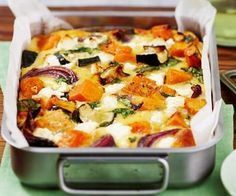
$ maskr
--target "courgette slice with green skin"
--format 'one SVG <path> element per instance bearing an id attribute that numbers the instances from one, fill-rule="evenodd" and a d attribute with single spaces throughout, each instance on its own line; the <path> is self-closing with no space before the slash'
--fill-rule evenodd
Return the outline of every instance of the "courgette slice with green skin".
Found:
<path id="1" fill-rule="evenodd" d="M 78 59 L 78 65 L 79 67 L 83 67 L 94 63 L 100 62 L 100 60 L 99 56 L 94 56 L 96 57 L 91 57 L 82 59 Z"/>
<path id="2" fill-rule="evenodd" d="M 153 53 L 154 54 L 140 54 L 136 55 L 136 59 L 137 63 L 142 63 L 152 66 L 159 66 L 161 64 L 159 60 L 158 61 L 158 57 L 157 54 Z"/>
<path id="3" fill-rule="evenodd" d="M 63 55 L 58 52 L 58 53 L 53 54 L 57 57 L 57 58 L 61 65 L 64 65 L 69 63 L 71 62 L 67 60 Z"/>
<path id="4" fill-rule="evenodd" d="M 79 110 L 79 117 L 82 122 L 94 121 L 95 122 L 99 123 L 99 126 L 104 127 L 109 125 L 113 123 L 115 116 L 115 114 L 113 112 L 96 110 L 91 108 L 89 104 L 84 104 L 80 106 L 78 110 Z"/>
<path id="5" fill-rule="evenodd" d="M 22 54 L 21 67 L 24 68 L 31 66 L 34 62 L 38 55 L 39 54 L 33 51 L 25 50 L 24 50 Z"/>
<path id="6" fill-rule="evenodd" d="M 115 83 L 119 82 L 122 77 L 126 77 L 130 75 L 128 74 L 124 72 L 123 73 L 123 69 L 122 65 L 117 65 L 119 66 L 111 66 L 105 69 L 100 75 L 100 81 L 102 85 L 108 84 L 111 83 Z"/>

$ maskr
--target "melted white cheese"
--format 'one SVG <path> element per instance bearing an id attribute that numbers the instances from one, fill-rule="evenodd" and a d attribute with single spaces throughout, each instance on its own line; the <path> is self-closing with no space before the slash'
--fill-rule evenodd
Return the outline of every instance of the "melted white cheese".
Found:
<path id="1" fill-rule="evenodd" d="M 112 135 L 115 141 L 116 145 L 118 145 L 118 147 L 124 147 L 122 148 L 129 147 L 129 143 L 128 138 L 131 132 L 131 127 L 124 125 L 120 123 L 115 123 L 111 125 L 110 125 L 106 128 L 108 132 Z"/>
<path id="2" fill-rule="evenodd" d="M 77 124 L 74 128 L 74 130 L 84 131 L 85 132 L 90 133 L 94 131 L 98 126 L 98 123 L 97 122 L 89 121 L 88 122 L 80 123 Z"/>
<path id="3" fill-rule="evenodd" d="M 180 96 L 175 96 L 177 97 L 167 97 L 166 99 L 166 103 L 167 107 L 166 112 L 167 116 L 169 117 L 174 114 L 177 110 L 178 107 L 183 107 L 185 102 L 185 98 Z"/>
<path id="4" fill-rule="evenodd" d="M 155 81 L 157 85 L 163 85 L 164 83 L 165 73 L 164 72 L 161 72 L 157 73 L 152 73 L 147 77 L 150 79 Z"/>
<path id="5" fill-rule="evenodd" d="M 57 96 L 59 98 L 64 95 L 64 93 L 56 90 L 53 90 L 53 89 L 49 87 L 44 87 L 46 88 L 41 89 L 37 95 L 33 95 L 32 98 L 41 98 L 45 97 L 49 98 L 53 95 Z"/>
<path id="6" fill-rule="evenodd" d="M 105 35 L 101 33 L 92 33 L 94 34 L 88 37 L 84 40 L 83 41 L 82 45 L 85 47 L 92 48 L 97 48 L 99 44 L 100 44 L 106 41 L 107 39 L 107 35 Z"/>
<path id="7" fill-rule="evenodd" d="M 167 40 L 165 45 L 168 50 L 174 43 L 175 43 L 173 39 L 171 38 Z"/>
<path id="8" fill-rule="evenodd" d="M 116 96 L 109 95 L 105 95 L 102 99 L 101 104 L 101 108 L 104 110 L 112 110 L 116 108 L 118 103 L 117 100 Z"/>
<path id="9" fill-rule="evenodd" d="M 121 90 L 121 89 L 126 85 L 121 83 L 117 83 L 115 84 L 107 85 L 105 88 L 105 93 L 110 94 L 114 94 Z"/>
<path id="10" fill-rule="evenodd" d="M 76 48 L 78 46 L 78 42 L 77 40 L 79 39 L 75 38 L 71 39 L 72 38 L 66 38 L 62 39 L 58 44 L 57 47 L 59 50 L 68 50 Z"/>
<path id="11" fill-rule="evenodd" d="M 159 111 L 154 111 L 153 113 L 152 111 L 151 118 L 151 122 L 152 122 L 156 123 L 161 124 L 163 120 L 163 113 Z"/>
<path id="12" fill-rule="evenodd" d="M 130 73 L 131 72 L 135 69 L 136 69 L 137 66 L 135 64 L 129 63 L 124 63 L 123 71 L 126 73 Z"/>
<path id="13" fill-rule="evenodd" d="M 56 66 L 60 65 L 60 63 L 58 59 L 55 55 L 48 55 L 45 60 L 43 66 L 43 67 L 50 66 Z"/>
<path id="14" fill-rule="evenodd" d="M 174 137 L 168 136 L 169 137 L 165 137 L 160 140 L 156 145 L 155 143 L 155 147 L 162 148 L 171 148 L 176 139 Z"/>
<path id="15" fill-rule="evenodd" d="M 102 64 L 108 64 L 114 60 L 114 56 L 110 54 L 103 52 L 99 52 L 98 55 L 100 59 Z"/>
<path id="16" fill-rule="evenodd" d="M 172 86 L 173 89 L 176 90 L 176 91 L 180 96 L 191 97 L 193 92 L 191 88 L 191 85 L 189 84 L 184 84 L 180 85 Z"/>
<path id="17" fill-rule="evenodd" d="M 33 135 L 39 137 L 48 139 L 56 143 L 59 142 L 59 141 L 62 137 L 62 132 L 53 132 L 46 128 L 36 128 L 33 133 Z"/>

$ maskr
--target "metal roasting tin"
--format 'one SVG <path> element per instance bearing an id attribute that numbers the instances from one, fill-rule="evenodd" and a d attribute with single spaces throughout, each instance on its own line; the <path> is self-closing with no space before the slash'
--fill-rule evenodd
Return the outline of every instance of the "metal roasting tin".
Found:
<path id="1" fill-rule="evenodd" d="M 217 142 L 222 138 L 223 134 L 222 119 L 219 119 L 217 127 L 213 138 L 207 143 L 196 147 L 192 147 L 175 149 L 171 148 L 167 149 L 142 148 L 130 149 L 108 148 L 46 148 L 32 147 L 18 148 L 14 146 L 14 142 L 6 126 L 5 119 L 3 115 L 2 132 L 2 136 L 11 146 L 11 160 L 12 168 L 15 174 L 23 184 L 39 188 L 52 188 L 59 187 L 65 192 L 70 194 L 95 195 L 142 195 L 159 193 L 163 191 L 167 188 L 182 188 L 191 186 L 202 181 L 212 172 L 215 162 L 215 151 Z M 112 7 L 86 8 L 82 8 L 72 12 L 55 12 L 56 15 L 65 19 L 76 27 L 107 26 L 130 26 L 146 28 L 156 24 L 167 23 L 176 26 L 173 9 L 165 8 L 149 9 L 122 7 L 115 11 Z M 221 98 L 216 45 L 214 33 L 213 31 L 209 48 L 209 57 L 211 73 L 212 91 L 212 97 L 213 103 Z M 199 32 L 194 32 L 199 35 Z"/>

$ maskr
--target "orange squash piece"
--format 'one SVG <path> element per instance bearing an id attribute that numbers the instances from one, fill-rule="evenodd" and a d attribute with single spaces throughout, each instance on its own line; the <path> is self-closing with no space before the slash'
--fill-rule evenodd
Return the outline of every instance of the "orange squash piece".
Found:
<path id="1" fill-rule="evenodd" d="M 118 48 L 117 46 L 116 53 L 114 59 L 117 62 L 123 63 L 126 62 L 135 62 L 136 60 L 135 55 L 132 54 L 132 48 L 131 48 L 128 46 L 119 46 Z"/>
<path id="2" fill-rule="evenodd" d="M 60 39 L 61 38 L 59 34 L 53 34 L 49 35 L 39 35 L 37 38 L 37 45 L 40 51 L 44 50 L 48 50 L 51 49 L 56 46 Z"/>
<path id="3" fill-rule="evenodd" d="M 92 102 L 99 101 L 103 94 L 103 89 L 101 85 L 92 81 L 87 79 L 88 80 L 83 81 L 83 83 L 75 86 L 75 87 L 70 90 L 69 95 L 69 100 L 72 101 L 85 101 Z"/>
<path id="4" fill-rule="evenodd" d="M 70 112 L 73 112 L 74 111 L 76 107 L 74 102 L 70 101 L 68 101 L 62 100 L 55 96 L 52 96 L 50 100 L 50 103 L 51 101 L 52 105 L 55 105 Z"/>
<path id="5" fill-rule="evenodd" d="M 162 85 L 159 91 L 161 94 L 161 95 L 166 96 L 175 96 L 176 92 L 175 90 L 171 88 L 166 85 Z"/>
<path id="6" fill-rule="evenodd" d="M 64 131 L 73 129 L 74 125 L 69 116 L 66 114 L 60 109 L 53 111 L 45 111 L 43 115 L 36 118 L 35 121 L 37 127 L 46 128 L 47 128 L 52 131 Z"/>
<path id="7" fill-rule="evenodd" d="M 150 133 L 151 129 L 150 123 L 146 121 L 138 121 L 140 122 L 135 122 L 130 124 L 130 125 L 132 128 L 131 132 L 133 133 L 148 134 Z"/>
<path id="8" fill-rule="evenodd" d="M 157 92 L 158 86 L 157 87 L 156 82 L 144 76 L 135 76 L 129 84 L 122 89 L 123 92 L 128 94 L 142 96 L 146 97 L 149 96 L 154 93 Z"/>
<path id="9" fill-rule="evenodd" d="M 102 51 L 113 54 L 113 56 L 116 52 L 117 46 L 115 43 L 116 42 L 111 41 L 109 42 L 103 44 L 102 43 L 100 47 Z"/>
<path id="10" fill-rule="evenodd" d="M 171 56 L 178 57 L 184 57 L 185 55 L 185 49 L 190 45 L 184 42 L 176 42 L 176 43 L 172 45 L 169 51 Z"/>
<path id="11" fill-rule="evenodd" d="M 148 97 L 143 98 L 143 103 L 140 109 L 141 110 L 153 110 L 163 108 L 165 107 L 165 98 L 158 93 L 156 93 Z"/>
<path id="12" fill-rule="evenodd" d="M 189 129 L 185 129 L 178 131 L 179 132 L 175 135 L 176 139 L 176 140 L 172 146 L 173 147 L 189 147 L 196 146 L 196 144 L 191 130 Z"/>
<path id="13" fill-rule="evenodd" d="M 166 76 L 165 83 L 168 84 L 175 84 L 188 81 L 192 79 L 192 75 L 189 73 L 182 71 L 174 69 L 169 69 L 166 74 Z"/>
<path id="14" fill-rule="evenodd" d="M 154 37 L 157 38 L 155 37 L 160 37 L 164 39 L 165 40 L 167 40 L 172 37 L 172 31 L 169 25 L 165 24 L 167 25 L 160 25 L 152 27 L 151 31 Z"/>
<path id="15" fill-rule="evenodd" d="M 90 143 L 91 139 L 91 135 L 85 132 L 80 131 L 76 130 L 68 130 L 63 133 L 63 135 L 62 139 L 58 142 L 58 146 L 61 147 L 75 147 L 88 146 Z"/>
<path id="16" fill-rule="evenodd" d="M 37 77 L 30 77 L 28 78 L 22 79 L 20 82 L 20 91 L 24 98 L 30 98 L 34 95 L 38 94 L 38 93 L 44 86 L 43 81 L 41 80 Z"/>
<path id="17" fill-rule="evenodd" d="M 202 107 L 206 105 L 206 101 L 205 99 L 191 98 L 186 98 L 185 101 L 185 107 L 188 111 L 189 113 L 193 115 L 197 113 Z"/>
<path id="18" fill-rule="evenodd" d="M 166 124 L 168 125 L 166 126 L 177 126 L 185 128 L 188 127 L 183 118 L 179 112 L 177 112 L 173 114 L 170 119 L 169 118 Z"/>

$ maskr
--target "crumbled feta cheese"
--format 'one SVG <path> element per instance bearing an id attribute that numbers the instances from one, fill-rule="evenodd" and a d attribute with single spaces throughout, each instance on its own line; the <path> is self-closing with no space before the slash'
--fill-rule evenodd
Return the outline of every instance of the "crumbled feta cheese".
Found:
<path id="1" fill-rule="evenodd" d="M 163 119 L 163 113 L 159 111 L 154 111 L 153 113 L 152 111 L 151 118 L 151 122 L 161 124 Z"/>
<path id="2" fill-rule="evenodd" d="M 115 123 L 111 125 L 110 125 L 106 128 L 108 131 L 113 137 L 115 141 L 115 142 L 118 146 L 119 147 L 129 147 L 129 143 L 128 138 L 131 132 L 131 127 L 129 126 L 124 125 L 120 123 Z"/>
<path id="3" fill-rule="evenodd" d="M 101 103 L 101 108 L 105 110 L 111 110 L 116 108 L 118 103 L 117 100 L 116 96 L 108 95 L 107 95 L 103 97 Z"/>
<path id="4" fill-rule="evenodd" d="M 135 64 L 129 63 L 124 63 L 123 71 L 126 73 L 129 73 L 134 70 L 137 66 Z"/>
<path id="5" fill-rule="evenodd" d="M 92 74 L 96 74 L 97 73 L 97 69 L 96 64 L 92 64 L 90 68 L 91 75 Z"/>
<path id="6" fill-rule="evenodd" d="M 55 55 L 48 55 L 45 60 L 44 65 L 43 63 L 43 67 L 48 66 L 53 66 L 60 65 L 60 63 L 58 59 Z"/>
<path id="7" fill-rule="evenodd" d="M 46 88 L 41 89 L 37 95 L 33 95 L 32 98 L 41 98 L 45 97 L 49 98 L 53 95 L 57 96 L 59 98 L 64 95 L 64 93 L 56 90 L 53 90 L 53 89 L 49 87 L 44 87 Z"/>
<path id="8" fill-rule="evenodd" d="M 179 95 L 187 97 L 191 97 L 191 96 L 193 92 L 191 88 L 191 85 L 189 84 L 183 84 L 185 85 L 177 86 L 172 86 L 173 89 L 176 90 L 176 91 Z"/>
<path id="9" fill-rule="evenodd" d="M 98 123 L 97 122 L 89 121 L 88 122 L 80 123 L 77 124 L 74 128 L 74 130 L 84 131 L 85 132 L 90 133 L 94 131 L 98 126 Z"/>
<path id="10" fill-rule="evenodd" d="M 157 145 L 156 143 L 155 147 L 162 148 L 168 148 L 172 147 L 172 146 L 176 139 L 173 137 L 169 136 L 167 137 L 162 138 L 158 143 L 157 141 Z"/>
<path id="11" fill-rule="evenodd" d="M 150 79 L 155 81 L 157 85 L 163 85 L 164 83 L 165 73 L 164 72 L 161 72 L 157 73 L 152 73 L 147 77 Z"/>
<path id="12" fill-rule="evenodd" d="M 77 38 L 72 38 L 74 39 L 68 38 L 66 38 L 62 40 L 58 43 L 57 48 L 61 50 L 68 50 L 76 48 L 78 45 L 78 43 Z"/>
<path id="13" fill-rule="evenodd" d="M 167 116 L 169 117 L 174 114 L 177 110 L 178 107 L 183 107 L 185 102 L 185 98 L 180 96 L 175 96 L 177 97 L 167 97 L 166 100 L 167 109 L 166 110 Z"/>
<path id="14" fill-rule="evenodd" d="M 157 38 L 148 43 L 149 46 L 165 46 L 166 44 L 165 40 L 161 38 Z"/>
<path id="15" fill-rule="evenodd" d="M 167 40 L 165 45 L 166 45 L 167 50 L 168 49 L 175 43 L 173 39 L 171 38 Z"/>
<path id="16" fill-rule="evenodd" d="M 35 129 L 33 133 L 34 136 L 43 138 L 48 139 L 56 143 L 59 142 L 59 141 L 62 137 L 62 132 L 55 132 L 48 130 L 50 129 L 44 128 L 39 128 L 39 127 Z"/>
<path id="17" fill-rule="evenodd" d="M 121 83 L 117 83 L 115 84 L 107 85 L 105 88 L 105 93 L 110 94 L 114 94 L 121 90 L 121 89 L 126 85 Z"/>
<path id="18" fill-rule="evenodd" d="M 98 55 L 100 59 L 102 64 L 108 64 L 114 60 L 114 56 L 110 54 L 103 52 L 99 52 Z"/>
<path id="19" fill-rule="evenodd" d="M 107 39 L 107 35 L 105 35 L 101 33 L 95 33 L 85 39 L 84 41 L 83 39 L 83 43 L 82 43 L 84 47 L 95 48 L 97 48 L 99 44 L 100 44 L 106 41 Z"/>

